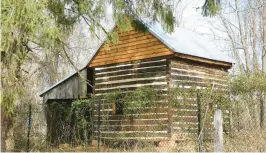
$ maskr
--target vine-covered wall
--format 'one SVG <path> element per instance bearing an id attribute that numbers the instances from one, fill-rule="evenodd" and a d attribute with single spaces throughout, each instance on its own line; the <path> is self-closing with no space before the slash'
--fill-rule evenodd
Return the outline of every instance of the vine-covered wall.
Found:
<path id="1" fill-rule="evenodd" d="M 214 99 L 209 100 L 204 98 L 200 95 L 197 96 L 197 92 L 201 93 L 203 88 L 210 88 L 214 87 L 213 91 L 214 90 L 219 92 L 215 92 L 215 94 L 211 95 L 212 98 L 220 92 L 224 91 L 228 90 L 228 68 L 221 66 L 217 66 L 189 60 L 182 59 L 177 57 L 169 59 L 170 88 L 175 89 L 179 89 L 179 96 L 177 100 L 178 107 L 172 110 L 172 117 L 173 117 L 171 125 L 172 125 L 171 131 L 174 133 L 182 133 L 193 136 L 197 136 L 200 127 L 199 122 L 199 113 L 203 114 L 207 103 L 211 103 L 209 104 L 214 106 L 210 108 L 208 112 L 214 111 L 215 103 Z M 210 112 L 208 118 L 207 125 L 209 127 L 208 131 L 212 134 L 212 118 Z M 228 118 L 229 115 L 228 108 L 226 112 Z M 205 96 L 208 94 L 205 89 Z M 197 89 L 201 89 L 201 91 L 197 91 Z M 227 118 L 227 124 L 229 122 Z"/>
<path id="2" fill-rule="evenodd" d="M 208 103 L 212 103 L 213 107 L 209 108 L 208 113 L 209 114 L 206 126 L 210 127 L 212 123 L 212 118 L 211 113 L 220 101 L 224 99 L 219 96 L 220 100 L 214 103 L 214 99 L 210 100 L 203 96 L 197 95 L 198 89 L 202 89 L 206 88 L 204 92 L 206 96 L 208 89 L 214 87 L 215 93 L 212 97 L 218 93 L 227 90 L 227 68 L 183 59 L 175 57 L 166 56 L 154 58 L 99 67 L 95 68 L 95 87 L 94 92 L 96 96 L 103 96 L 101 107 L 101 138 L 107 140 L 112 139 L 137 139 L 162 140 L 171 138 L 173 134 L 183 134 L 196 137 L 199 132 L 199 117 L 204 116 L 204 112 Z M 98 115 L 97 110 L 94 110 L 95 125 L 98 125 L 97 119 Z M 151 100 L 140 96 L 144 94 L 154 96 Z M 230 111 L 225 111 L 227 117 Z M 142 88 L 149 89 L 144 92 Z M 209 128 L 209 134 L 213 130 Z M 227 100 L 222 101 L 227 104 Z M 153 90 L 153 93 L 147 91 Z M 229 124 L 229 120 L 225 121 Z M 135 92 L 129 92 L 135 90 Z M 228 110 L 228 108 L 223 110 Z"/>
<path id="3" fill-rule="evenodd" d="M 166 138 L 168 135 L 168 102 L 166 97 L 168 89 L 167 80 L 167 57 L 158 57 L 149 59 L 142 60 L 99 67 L 95 67 L 95 83 L 94 94 L 97 96 L 102 96 L 111 93 L 115 93 L 112 98 L 106 98 L 102 101 L 101 116 L 101 139 L 147 139 L 145 138 L 157 139 Z M 143 90 L 138 90 L 144 95 L 135 95 L 135 98 L 130 98 L 129 92 L 137 89 L 141 87 L 145 87 L 153 89 L 153 92 L 145 95 L 145 92 L 141 92 Z M 151 96 L 155 94 L 160 91 L 160 97 L 149 101 L 147 96 Z M 99 116 L 97 110 L 94 110 L 95 119 Z M 125 100 L 130 102 L 123 104 Z M 125 109 L 126 106 L 132 109 Z M 97 120 L 95 120 L 96 123 L 97 126 Z"/>

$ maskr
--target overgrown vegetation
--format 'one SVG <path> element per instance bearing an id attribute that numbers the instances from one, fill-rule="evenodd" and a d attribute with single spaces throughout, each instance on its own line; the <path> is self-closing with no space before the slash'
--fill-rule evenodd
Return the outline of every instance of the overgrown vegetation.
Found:
<path id="1" fill-rule="evenodd" d="M 124 31 L 130 30 L 131 23 L 144 32 L 147 28 L 134 19 L 142 15 L 154 21 L 160 21 L 166 31 L 170 32 L 174 29 L 175 20 L 171 3 L 162 3 L 166 1 L 138 1 L 133 5 L 132 1 L 125 0 L 109 1 L 101 0 L 97 1 L 91 0 L 78 1 L 66 0 L 59 1 L 47 0 L 40 1 L 30 0 L 26 1 L 8 0 L 2 0 L 1 7 L 2 38 L 1 43 L 1 83 L 3 90 L 1 90 L 1 113 L 2 150 L 13 151 L 12 145 L 19 151 L 25 149 L 27 127 L 25 123 L 27 119 L 28 103 L 32 103 L 34 107 L 33 127 L 31 137 L 31 146 L 34 151 L 42 148 L 46 141 L 43 119 L 40 119 L 42 105 L 39 104 L 38 90 L 36 86 L 43 86 L 43 82 L 50 85 L 60 79 L 58 66 L 67 61 L 73 66 L 65 49 L 70 49 L 70 44 L 66 43 L 66 38 L 73 33 L 74 26 L 83 22 L 87 23 L 91 35 L 99 37 L 97 31 L 100 30 L 107 35 L 111 42 L 116 43 L 119 39 L 116 33 L 106 31 L 103 25 L 107 5 L 111 4 L 114 11 L 112 15 L 117 26 Z M 156 103 L 158 99 L 170 99 L 170 105 L 179 108 L 183 102 L 187 102 L 194 96 L 202 102 L 201 110 L 214 106 L 226 110 L 230 107 L 231 133 L 226 140 L 225 151 L 265 151 L 265 118 L 266 97 L 265 92 L 266 85 L 265 72 L 265 35 L 262 31 L 266 31 L 263 25 L 265 18 L 265 6 L 263 1 L 244 1 L 249 5 L 242 6 L 235 0 L 235 6 L 229 5 L 232 9 L 230 14 L 235 13 L 234 21 L 227 20 L 226 16 L 220 15 L 224 29 L 220 27 L 214 27 L 227 32 L 231 44 L 230 49 L 234 52 L 234 56 L 237 60 L 237 66 L 241 73 L 246 75 L 241 75 L 231 78 L 228 90 L 213 90 L 211 86 L 203 90 L 199 90 L 195 87 L 182 91 L 176 87 L 170 97 L 163 97 L 163 92 L 152 89 L 138 89 L 125 95 L 121 90 L 101 97 L 94 97 L 89 100 L 78 100 L 69 106 L 53 103 L 53 107 L 58 109 L 51 108 L 52 121 L 65 126 L 57 126 L 55 134 L 64 135 L 53 142 L 57 144 L 67 142 L 85 145 L 91 142 L 91 127 L 91 110 L 97 106 L 96 101 L 108 98 L 101 103 L 109 102 L 118 107 L 115 112 L 124 116 L 130 115 L 137 120 L 138 115 L 131 115 L 145 112 L 144 107 L 161 107 L 165 104 Z M 212 16 L 217 14 L 220 10 L 220 0 L 206 0 L 203 9 L 203 15 Z M 260 64 L 258 59 L 262 59 L 262 73 L 258 73 Z M 239 53 L 243 49 L 245 56 L 243 61 Z M 250 150 L 246 150 L 241 146 L 251 146 L 255 146 Z M 35 72 L 41 70 L 40 74 L 46 74 L 40 77 Z M 239 21 L 238 24 L 232 24 L 237 17 Z M 214 111 L 208 111 L 210 117 Z M 200 115 L 204 117 L 205 111 Z M 28 66 L 29 62 L 34 66 Z M 137 103 L 129 103 L 133 100 Z M 63 114 L 57 114 L 57 110 Z"/>
<path id="2" fill-rule="evenodd" d="M 64 60 L 68 61 L 75 70 L 77 69 L 67 51 L 72 50 L 72 46 L 67 40 L 73 33 L 74 27 L 83 23 L 86 23 L 91 36 L 95 36 L 100 39 L 98 35 L 102 31 L 112 43 L 118 41 L 117 34 L 113 32 L 109 32 L 104 25 L 106 19 L 108 15 L 106 11 L 108 6 L 113 7 L 112 16 L 117 27 L 122 31 L 127 31 L 132 27 L 131 23 L 140 16 L 147 17 L 154 21 L 161 21 L 161 24 L 166 26 L 165 30 L 169 32 L 173 31 L 175 20 L 173 13 L 174 9 L 171 2 L 164 3 L 164 1 L 140 1 L 136 2 L 120 0 L 116 1 L 95 0 L 84 0 L 80 1 L 72 0 L 64 0 L 60 1 L 46 0 L 39 1 L 31 0 L 28 1 L 4 0 L 1 3 L 1 24 L 2 29 L 1 50 L 1 85 L 5 89 L 1 91 L 1 98 L 2 120 L 8 123 L 0 127 L 5 131 L 2 138 L 2 149 L 11 151 L 13 147 L 3 143 L 13 140 L 12 127 L 14 120 L 13 111 L 14 113 L 14 105 L 20 103 L 20 99 L 27 96 L 27 91 L 22 87 L 29 82 L 26 80 L 36 79 L 38 84 L 46 84 L 51 85 L 61 78 L 57 75 L 60 71 L 57 65 Z M 44 73 L 47 78 L 42 75 L 42 79 L 36 75 L 36 71 L 41 74 Z M 34 70 L 31 68 L 33 64 Z"/>
<path id="3" fill-rule="evenodd" d="M 210 103 L 215 107 L 220 108 L 224 110 L 228 110 L 228 96 L 222 92 L 218 89 L 214 89 L 212 85 L 211 87 L 199 89 L 195 87 L 185 90 L 178 87 L 170 91 L 167 96 L 165 91 L 148 87 L 144 87 L 138 88 L 133 91 L 123 91 L 119 90 L 100 96 L 94 96 L 90 99 L 74 101 L 70 107 L 68 108 L 66 104 L 58 104 L 55 102 L 48 106 L 57 113 L 61 113 L 61 115 L 57 115 L 52 113 L 56 118 L 53 119 L 57 125 L 55 129 L 57 129 L 63 133 L 52 134 L 52 136 L 59 138 L 63 140 L 68 140 L 69 135 L 72 131 L 72 133 L 75 138 L 70 139 L 72 144 L 74 142 L 86 144 L 91 140 L 94 135 L 93 131 L 97 131 L 98 124 L 92 124 L 97 122 L 97 120 L 99 103 L 101 103 L 101 110 L 113 108 L 114 113 L 112 114 L 101 112 L 101 125 L 109 125 L 108 120 L 115 116 L 122 117 L 119 119 L 136 119 L 141 118 L 141 115 L 148 113 L 152 114 L 150 118 L 155 120 L 158 116 L 159 113 L 170 105 L 178 108 L 189 100 L 195 102 L 197 98 L 200 98 L 201 107 L 202 111 L 202 118 L 204 115 L 204 111 Z M 60 128 L 65 127 L 64 124 L 71 126 L 71 118 L 75 123 L 67 130 L 71 130 L 68 132 Z M 58 140 L 57 144 L 64 143 L 66 142 Z M 210 108 L 208 112 L 212 112 L 216 109 Z M 212 114 L 208 113 L 208 117 L 212 116 Z M 59 135 L 64 135 L 64 137 L 60 137 Z M 63 122 L 59 122 L 60 118 Z M 64 105 L 67 108 L 63 109 Z M 86 143 L 83 141 L 86 140 Z M 75 130 L 75 134 L 73 133 Z M 116 107 L 109 107 L 114 106 Z M 95 116 L 96 118 L 92 117 Z"/>
<path id="4" fill-rule="evenodd" d="M 207 128 L 212 121 L 212 117 L 215 109 L 219 108 L 223 110 L 224 118 L 225 140 L 225 150 L 232 151 L 237 151 L 240 147 L 230 145 L 230 143 L 237 145 L 250 144 L 251 142 L 247 139 L 241 139 L 241 144 L 239 143 L 240 133 L 245 133 L 245 136 L 255 139 L 257 138 L 262 141 L 255 147 L 260 151 L 264 150 L 263 146 L 264 138 L 259 134 L 264 132 L 260 125 L 260 115 L 261 111 L 260 106 L 263 94 L 265 93 L 265 74 L 256 74 L 248 76 L 238 76 L 232 78 L 228 87 L 221 87 L 217 84 L 213 84 L 205 88 L 193 86 L 190 88 L 182 88 L 182 86 L 177 86 L 168 92 L 161 89 L 157 89 L 148 87 L 142 87 L 132 91 L 125 91 L 119 90 L 100 96 L 93 96 L 89 99 L 77 100 L 71 103 L 63 102 L 64 103 L 53 102 L 48 105 L 50 116 L 47 120 L 52 123 L 50 128 L 52 129 L 49 142 L 57 146 L 66 143 L 70 144 L 69 150 L 73 144 L 73 147 L 86 146 L 90 146 L 94 138 L 97 137 L 97 133 L 93 132 L 98 130 L 98 126 L 97 122 L 98 118 L 97 112 L 100 101 L 102 109 L 115 109 L 114 114 L 105 113 L 101 113 L 101 120 L 105 121 L 100 124 L 100 131 L 104 131 L 103 125 L 107 125 L 108 120 L 113 120 L 115 116 L 121 116 L 121 119 L 139 119 L 139 115 L 145 113 L 149 112 L 147 108 L 156 107 L 161 109 L 168 105 L 178 109 L 182 108 L 184 103 L 192 102 L 198 106 L 198 102 L 200 102 L 201 115 L 201 128 Z M 166 148 L 150 144 L 145 145 L 146 143 L 134 141 L 117 144 L 115 146 L 127 146 L 129 150 L 135 149 L 142 150 L 144 149 L 156 151 L 156 150 Z M 187 151 L 197 151 L 198 139 L 188 140 L 188 141 L 180 142 L 174 144 L 172 150 Z M 205 130 L 203 130 L 204 139 L 203 144 L 206 151 L 212 151 L 213 144 L 207 139 L 208 135 L 204 134 Z M 185 142 L 187 144 L 194 145 L 193 149 L 183 146 Z M 152 118 L 156 118 L 160 111 L 155 111 Z M 47 148 L 42 146 L 37 146 L 33 149 L 43 148 Z M 102 140 L 102 143 L 108 145 L 107 141 Z M 190 129 L 182 129 L 191 132 Z M 177 121 L 180 119 L 176 117 Z"/>

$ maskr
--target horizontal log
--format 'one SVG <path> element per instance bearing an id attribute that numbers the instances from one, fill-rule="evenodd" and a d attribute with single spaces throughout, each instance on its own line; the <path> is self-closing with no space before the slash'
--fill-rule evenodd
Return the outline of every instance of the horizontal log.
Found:
<path id="1" fill-rule="evenodd" d="M 110 77 L 99 77 L 96 81 L 95 79 L 95 84 L 111 81 L 116 81 L 128 79 L 138 78 L 142 78 L 155 77 L 166 76 L 166 72 L 164 71 L 160 72 L 156 72 L 140 73 L 135 73 L 126 75 L 122 75 Z"/>
<path id="2" fill-rule="evenodd" d="M 218 68 L 225 70 L 227 70 L 232 67 L 232 63 L 228 62 L 226 62 L 214 60 L 209 59 L 196 56 L 189 55 L 187 54 L 183 54 L 175 53 L 174 56 L 191 61 L 195 61 L 199 63 L 201 64 L 199 65 L 208 65 L 212 67 L 217 69 Z"/>
<path id="3" fill-rule="evenodd" d="M 179 109 L 177 110 L 173 113 L 174 115 L 174 117 L 179 116 L 197 116 L 198 115 L 198 111 L 194 109 L 195 110 L 183 109 Z"/>
<path id="4" fill-rule="evenodd" d="M 188 128 L 192 128 L 197 129 L 198 127 L 198 122 L 194 122 L 194 124 L 189 123 L 191 124 L 189 124 L 185 122 L 173 122 L 172 127 L 175 128 L 179 127 L 180 128 L 186 128 L 184 129 Z"/>
<path id="5" fill-rule="evenodd" d="M 138 68 L 125 70 L 121 70 L 114 73 L 115 72 L 107 73 L 96 73 L 95 76 L 98 77 L 107 77 L 120 75 L 133 74 L 141 73 L 156 72 L 166 71 L 166 65 L 161 65 L 159 66 L 154 66 L 150 67 Z"/>
<path id="6" fill-rule="evenodd" d="M 125 102 L 126 106 L 129 102 L 131 104 L 127 106 L 127 109 L 135 109 L 133 108 L 131 107 L 136 107 L 134 108 L 140 110 L 144 110 L 144 114 L 153 114 L 157 112 L 154 112 L 150 113 L 147 111 L 151 110 L 152 111 L 161 111 L 161 109 L 168 108 L 168 102 L 162 99 L 163 97 L 162 98 L 158 97 L 159 98 L 154 101 L 152 101 L 148 104 L 150 105 L 145 107 L 143 106 L 142 105 L 140 109 L 139 107 L 141 106 L 133 106 L 135 105 L 139 105 L 136 103 L 138 103 L 137 101 L 127 102 Z M 101 103 L 101 111 L 110 111 L 108 110 L 113 109 L 113 105 L 115 105 L 115 103 L 113 102 L 104 102 L 106 103 Z M 94 106 L 96 108 L 98 108 L 98 103 L 95 103 Z M 130 115 L 140 115 L 138 114 L 127 114 Z M 96 112 L 97 112 L 97 110 L 93 110 Z M 162 112 L 159 113 L 162 114 Z M 145 112 L 146 110 L 147 112 Z M 164 111 L 163 113 L 165 113 Z"/>
<path id="7" fill-rule="evenodd" d="M 158 56 L 160 57 L 156 57 L 145 59 L 135 61 L 131 61 L 120 63 L 116 63 L 107 65 L 103 65 L 99 67 L 96 67 L 95 70 L 106 69 L 117 67 L 119 67 L 127 65 L 134 65 L 140 63 L 147 63 L 155 61 L 164 60 L 166 60 L 166 56 Z"/>
<path id="8" fill-rule="evenodd" d="M 175 123 L 176 122 L 198 122 L 198 118 L 196 117 L 191 117 L 183 116 L 185 117 L 181 116 L 180 117 L 176 117 L 173 119 Z"/>
<path id="9" fill-rule="evenodd" d="M 101 120 L 100 123 L 102 125 L 141 125 L 152 124 L 159 125 L 168 124 L 168 119 L 166 118 L 164 119 L 142 119 L 126 120 Z M 98 121 L 94 121 L 95 124 L 98 124 Z"/>
<path id="10" fill-rule="evenodd" d="M 171 75 L 171 78 L 174 80 L 184 80 L 188 81 L 201 82 L 212 83 L 214 82 L 220 84 L 225 84 L 225 85 L 227 84 L 226 80 L 223 80 L 223 81 L 211 78 L 204 77 L 190 76 L 175 75 Z"/>
<path id="11" fill-rule="evenodd" d="M 118 65 L 116 66 L 106 67 L 102 69 L 100 68 L 101 69 L 96 69 L 95 72 L 98 73 L 109 72 L 113 73 L 120 70 L 125 70 L 130 69 L 141 68 L 154 66 L 158 66 L 165 65 L 166 67 L 166 60 L 164 59 L 160 59 L 158 60 L 145 62 L 141 62 L 141 61 L 136 63 L 130 64 Z"/>
<path id="12" fill-rule="evenodd" d="M 182 64 L 196 66 L 207 68 L 211 68 L 215 70 L 222 70 L 226 72 L 227 72 L 229 63 L 225 62 L 215 61 L 198 57 L 187 55 L 175 54 L 174 57 L 171 58 L 171 62 L 176 62 Z"/>
<path id="13" fill-rule="evenodd" d="M 140 125 L 136 126 L 136 125 L 134 126 L 104 126 L 100 127 L 100 131 L 105 131 L 109 132 L 108 131 L 112 132 L 117 131 L 167 131 L 167 125 L 154 125 L 150 126 Z"/>
<path id="14" fill-rule="evenodd" d="M 169 109 L 168 106 L 169 105 L 159 106 L 155 106 L 151 104 L 151 106 L 149 106 L 143 107 L 145 106 L 137 107 L 127 107 L 127 109 L 134 110 L 134 109 L 139 111 L 140 112 L 136 112 L 141 115 L 141 114 L 148 115 L 152 113 L 154 116 L 154 113 L 167 113 L 163 111 L 165 111 Z M 112 107 L 108 106 L 109 107 L 105 109 L 101 109 L 101 111 L 111 111 L 112 109 Z M 94 110 L 94 112 L 97 112 L 97 110 Z M 134 115 L 132 114 L 127 114 L 130 115 Z"/>
<path id="15" fill-rule="evenodd" d="M 104 61 L 104 62 L 92 63 L 88 66 L 92 67 L 95 67 L 109 64 L 120 63 L 124 62 L 133 61 L 145 59 L 150 58 L 158 57 L 162 56 L 171 55 L 174 53 L 170 51 L 166 51 L 164 52 L 153 54 L 144 55 L 138 56 L 132 56 L 125 58 L 117 60 Z"/>
<path id="16" fill-rule="evenodd" d="M 174 132 L 181 132 L 186 133 L 184 132 L 189 133 L 196 133 L 199 131 L 197 130 L 199 129 L 195 128 L 190 127 L 192 128 L 188 127 L 189 128 L 181 127 L 173 127 L 172 130 Z"/>
<path id="17" fill-rule="evenodd" d="M 172 80 L 172 84 L 174 85 L 189 86 L 194 86 L 207 87 L 211 86 L 212 83 L 208 82 L 199 82 L 195 81 L 179 80 Z M 219 84 L 215 82 L 214 81 L 215 86 L 220 88 L 223 89 L 227 89 L 225 88 L 229 85 L 225 84 Z"/>
<path id="18" fill-rule="evenodd" d="M 205 77 L 207 77 L 222 81 L 227 81 L 227 76 L 212 74 L 208 74 L 210 73 L 203 72 L 192 70 L 183 69 L 177 68 L 172 68 L 171 66 L 170 73 L 171 75 L 175 75 L 190 76 Z"/>
<path id="19" fill-rule="evenodd" d="M 143 114 L 129 115 L 104 115 L 105 116 L 101 115 L 100 117 L 101 121 L 103 119 L 109 120 L 107 119 L 112 120 L 119 120 L 123 119 L 127 120 L 134 119 L 132 120 L 137 119 L 160 119 L 160 118 L 164 119 L 168 117 L 168 116 L 169 115 L 165 114 L 154 113 L 150 115 Z M 93 116 L 94 120 L 96 120 L 98 119 L 98 115 L 96 113 L 94 117 Z"/>
<path id="20" fill-rule="evenodd" d="M 163 132 L 157 131 L 130 131 L 132 132 L 128 131 L 121 131 L 109 132 L 101 131 L 101 137 L 169 137 L 169 133 L 168 135 L 167 131 L 161 131 Z M 96 136 L 97 135 L 97 131 L 95 131 Z"/>
<path id="21" fill-rule="evenodd" d="M 97 95 L 103 94 L 110 93 L 114 91 L 117 91 L 119 89 L 122 91 L 132 91 L 137 89 L 137 88 L 145 86 L 146 87 L 155 88 L 156 90 L 156 88 L 161 90 L 163 89 L 167 89 L 167 86 L 164 84 L 157 84 L 151 83 L 153 84 L 148 84 L 142 85 L 138 84 L 130 86 L 119 87 L 115 88 L 103 89 L 96 90 L 93 92 Z"/>
<path id="22" fill-rule="evenodd" d="M 170 66 L 171 68 L 175 68 L 188 70 L 192 71 L 203 72 L 210 74 L 214 74 L 219 75 L 226 76 L 229 74 L 226 71 L 222 70 L 213 69 L 208 67 L 199 66 L 195 65 L 183 64 L 179 63 L 181 62 L 171 61 Z"/>
<path id="23" fill-rule="evenodd" d="M 183 109 L 192 110 L 196 110 L 199 108 L 197 107 L 199 106 L 195 105 L 190 104 L 192 105 L 186 104 L 180 104 L 175 107 L 178 109 Z M 178 110 L 177 109 L 177 111 L 178 111 Z"/>
<path id="24" fill-rule="evenodd" d="M 149 84 L 156 82 L 157 84 L 161 82 L 163 85 L 164 81 L 166 84 L 166 78 L 158 78 L 160 79 L 153 78 L 149 78 L 152 80 L 135 80 L 137 81 L 132 80 L 127 82 L 113 82 L 109 84 L 95 84 L 95 90 L 99 90 L 103 88 L 108 88 L 119 87 L 127 85 L 131 85 L 140 84 L 142 85 Z M 127 81 L 126 79 L 125 81 Z"/>
<path id="25" fill-rule="evenodd" d="M 101 137 L 101 141 L 106 142 L 115 141 L 117 143 L 119 141 L 135 140 L 148 141 L 156 141 L 169 140 L 170 135 L 166 135 L 168 136 L 158 137 L 135 137 L 136 136 L 132 137 Z M 95 138 L 97 138 L 96 135 Z"/>

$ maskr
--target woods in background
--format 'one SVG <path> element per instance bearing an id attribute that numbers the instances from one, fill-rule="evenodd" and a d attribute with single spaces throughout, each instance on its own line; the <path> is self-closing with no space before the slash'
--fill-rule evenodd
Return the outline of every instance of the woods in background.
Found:
<path id="1" fill-rule="evenodd" d="M 176 24 L 175 9 L 173 6 L 178 5 L 180 1 L 165 1 L 157 0 L 137 1 L 133 2 L 129 0 L 105 1 L 107 0 L 84 0 L 80 1 L 72 0 L 55 1 L 51 0 L 36 1 L 32 0 L 25 1 L 19 0 L 1 0 L 1 25 L 2 29 L 1 48 L 1 84 L 2 88 L 1 93 L 1 150 L 12 151 L 15 147 L 19 148 L 18 143 L 23 143 L 22 139 L 25 138 L 25 134 L 21 132 L 13 132 L 18 129 L 26 129 L 25 124 L 27 115 L 20 115 L 27 112 L 27 104 L 31 103 L 36 106 L 32 109 L 40 113 L 35 118 L 35 127 L 36 135 L 40 140 L 36 138 L 36 142 L 44 141 L 45 130 L 43 122 L 44 118 L 40 118 L 43 114 L 42 106 L 38 93 L 45 86 L 50 86 L 70 73 L 69 68 L 74 72 L 77 68 L 85 63 L 87 58 L 81 60 L 81 57 L 88 57 L 98 43 L 98 39 L 103 36 L 107 36 L 108 40 L 115 43 L 119 40 L 116 33 L 108 32 L 109 15 L 119 29 L 126 31 L 131 27 L 132 21 L 141 17 L 149 18 L 154 21 L 160 21 L 162 25 L 167 32 L 172 32 Z M 259 130 L 266 128 L 266 21 L 266 5 L 264 0 L 239 0 L 232 1 L 208 0 L 204 0 L 202 11 L 203 16 L 212 16 L 216 18 L 219 24 L 212 27 L 222 33 L 222 38 L 221 40 L 229 51 L 236 63 L 233 71 L 234 73 L 229 83 L 231 91 L 231 99 L 234 105 L 233 112 L 236 117 L 234 121 L 236 130 L 247 129 Z M 89 42 L 87 41 L 91 37 L 97 38 Z M 85 32 L 91 35 L 84 34 L 84 28 L 89 29 Z M 107 8 L 112 10 L 110 15 Z"/>

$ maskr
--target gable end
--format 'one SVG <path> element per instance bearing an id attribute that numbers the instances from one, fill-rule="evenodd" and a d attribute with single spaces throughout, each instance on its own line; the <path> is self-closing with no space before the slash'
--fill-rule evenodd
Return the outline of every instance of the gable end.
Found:
<path id="1" fill-rule="evenodd" d="M 138 32 L 134 30 L 132 30 L 128 32 L 118 32 L 119 37 L 119 41 L 117 44 L 113 45 L 110 43 L 104 43 L 100 48 L 95 56 L 88 66 L 92 67 L 96 67 L 99 66 L 119 63 L 132 61 L 151 58 L 169 55 L 175 54 L 158 39 L 149 32 L 144 33 L 142 32 Z M 107 45 L 108 49 L 104 46 Z"/>

